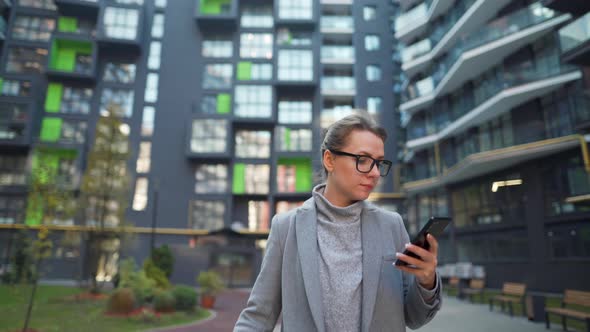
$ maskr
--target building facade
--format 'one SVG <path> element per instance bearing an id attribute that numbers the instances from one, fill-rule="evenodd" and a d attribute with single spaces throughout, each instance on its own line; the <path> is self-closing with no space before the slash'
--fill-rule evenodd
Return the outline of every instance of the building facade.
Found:
<path id="1" fill-rule="evenodd" d="M 371 0 L 240 1 L 236 0 L 16 0 L 3 2 L 4 34 L 0 64 L 1 90 L 0 103 L 5 114 L 0 141 L 2 180 L 0 187 L 0 252 L 3 265 L 7 266 L 16 229 L 48 222 L 56 244 L 47 277 L 67 279 L 87 278 L 89 272 L 81 262 L 87 251 L 85 235 L 97 224 L 83 212 L 70 219 L 45 221 L 31 209 L 28 180 L 39 164 L 47 164 L 74 195 L 79 195 L 82 176 L 88 165 L 99 121 L 114 105 L 124 121 L 119 130 L 128 137 L 130 192 L 125 221 L 115 217 L 116 204 L 107 219 L 109 228 L 128 224 L 130 237 L 102 242 L 97 279 L 108 282 L 117 272 L 117 260 L 131 255 L 140 264 L 154 246 L 169 244 L 177 259 L 173 280 L 191 284 L 200 270 L 212 268 L 220 272 L 230 286 L 251 286 L 257 274 L 273 214 L 293 208 L 309 197 L 313 186 L 321 181 L 320 147 L 322 131 L 331 123 L 358 108 L 365 109 L 391 132 L 385 146 L 388 159 L 396 159 L 399 122 L 394 106 L 392 48 L 394 37 L 389 31 L 395 4 Z M 399 176 L 386 177 L 372 199 L 388 208 L 400 209 Z"/>
<path id="2" fill-rule="evenodd" d="M 394 35 L 403 45 L 400 54 L 403 73 L 403 97 L 399 108 L 406 139 L 401 157 L 404 189 L 407 195 L 407 227 L 412 232 L 417 231 L 430 215 L 451 215 L 454 224 L 441 239 L 440 263 L 469 262 L 485 267 L 487 287 L 500 287 L 504 281 L 525 282 L 531 290 L 561 291 L 565 288 L 588 289 L 590 234 L 588 200 L 590 194 L 587 123 L 590 114 L 588 68 L 566 58 L 562 52 L 568 49 L 561 32 L 576 21 L 577 15 L 562 9 L 546 7 L 544 3 L 533 1 L 442 0 L 424 1 L 401 0 L 402 13 L 395 20 Z M 584 38 L 569 49 L 581 50 L 580 43 L 588 45 L 587 23 Z M 581 8 L 584 1 L 573 1 L 573 8 Z"/>

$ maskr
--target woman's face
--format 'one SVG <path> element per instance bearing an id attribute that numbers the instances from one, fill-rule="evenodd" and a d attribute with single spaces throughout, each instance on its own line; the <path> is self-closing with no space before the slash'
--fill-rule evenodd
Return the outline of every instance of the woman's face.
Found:
<path id="1" fill-rule="evenodd" d="M 324 161 L 326 168 L 332 173 L 328 177 L 328 184 L 334 187 L 342 199 L 352 202 L 367 199 L 369 195 L 377 184 L 381 175 L 376 164 L 369 173 L 362 173 L 357 170 L 356 163 L 356 158 L 349 156 L 338 155 L 330 153 L 330 156 L 325 156 Z M 381 138 L 369 131 L 361 130 L 353 130 L 347 138 L 345 146 L 341 147 L 338 151 L 359 155 L 368 156 L 380 160 L 384 159 L 384 143 Z"/>

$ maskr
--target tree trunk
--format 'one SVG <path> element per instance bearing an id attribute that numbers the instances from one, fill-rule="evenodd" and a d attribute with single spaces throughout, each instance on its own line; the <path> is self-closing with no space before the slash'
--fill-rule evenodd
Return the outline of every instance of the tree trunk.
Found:
<path id="1" fill-rule="evenodd" d="M 29 324 L 33 306 L 34 302 L 34 299 L 38 283 L 39 275 L 39 269 L 41 261 L 37 260 L 35 264 L 36 268 L 36 270 L 35 268 L 36 275 L 33 280 L 33 286 L 30 298 L 29 299 L 28 307 L 27 311 L 23 328 L 22 332 L 26 332 L 28 329 Z"/>

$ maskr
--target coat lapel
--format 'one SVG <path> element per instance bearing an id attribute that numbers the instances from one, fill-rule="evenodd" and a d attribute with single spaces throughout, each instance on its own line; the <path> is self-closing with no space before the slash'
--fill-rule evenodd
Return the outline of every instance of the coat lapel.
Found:
<path id="1" fill-rule="evenodd" d="M 361 217 L 361 230 L 363 257 L 362 259 L 363 271 L 362 298 L 362 323 L 361 327 L 363 332 L 368 332 L 373 315 L 379 281 L 382 256 L 380 249 L 380 237 L 377 216 L 371 207 L 364 207 Z"/>
<path id="2" fill-rule="evenodd" d="M 317 240 L 317 213 L 313 199 L 308 199 L 302 208 L 298 210 L 295 224 L 297 241 L 297 245 L 302 271 L 304 285 L 312 316 L 318 331 L 324 331 L 324 319 L 321 296 L 321 288 L 319 276 L 319 256 Z"/>

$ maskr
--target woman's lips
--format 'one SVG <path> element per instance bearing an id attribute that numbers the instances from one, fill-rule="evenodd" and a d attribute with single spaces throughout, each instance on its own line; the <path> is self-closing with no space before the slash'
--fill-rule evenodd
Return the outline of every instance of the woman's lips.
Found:
<path id="1" fill-rule="evenodd" d="M 375 187 L 372 185 L 371 185 L 361 184 L 361 186 L 369 190 L 371 190 Z"/>

